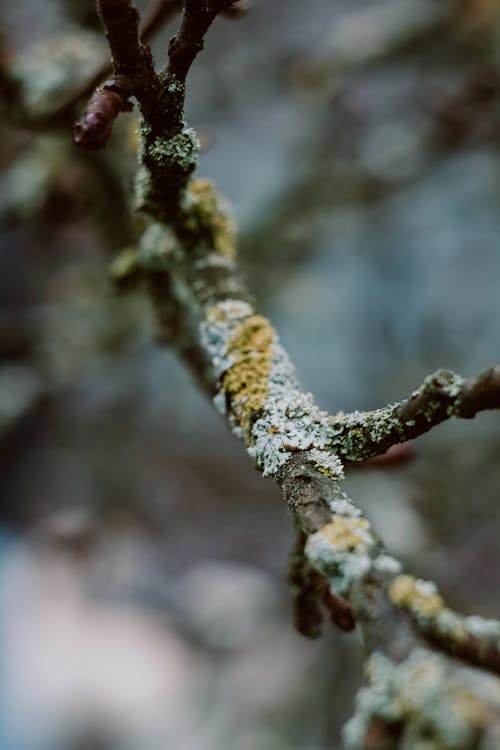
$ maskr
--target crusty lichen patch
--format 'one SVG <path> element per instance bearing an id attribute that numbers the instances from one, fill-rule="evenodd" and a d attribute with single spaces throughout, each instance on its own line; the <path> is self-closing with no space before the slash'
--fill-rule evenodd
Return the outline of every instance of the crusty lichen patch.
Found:
<path id="1" fill-rule="evenodd" d="M 434 617 L 441 613 L 445 608 L 445 604 L 443 600 L 432 583 L 417 579 L 409 575 L 399 575 L 392 582 L 389 589 L 389 596 L 391 600 L 396 606 L 410 609 L 417 615 L 421 615 L 425 617 Z"/>
<path id="2" fill-rule="evenodd" d="M 139 126 L 138 168 L 135 181 L 135 208 L 140 211 L 145 211 L 157 220 L 168 225 L 178 216 L 178 205 L 191 175 L 197 166 L 200 145 L 196 132 L 190 128 L 185 128 L 181 131 L 170 136 L 155 134 L 150 124 L 143 119 Z"/>
<path id="3" fill-rule="evenodd" d="M 500 684 L 498 680 L 485 674 L 456 670 L 447 659 L 426 649 L 412 650 L 404 661 L 396 664 L 380 652 L 374 652 L 368 661 L 367 670 L 368 683 L 358 692 L 355 715 L 344 727 L 343 737 L 346 750 L 361 750 L 368 747 L 375 725 L 379 729 L 377 747 L 404 747 L 426 750 L 470 750 L 477 747 L 486 748 L 498 747 L 498 733 L 488 736 L 492 715 L 498 712 L 500 705 Z"/>
<path id="4" fill-rule="evenodd" d="M 223 375 L 221 389 L 230 401 L 233 413 L 241 426 L 248 432 L 251 428 L 252 416 L 259 412 L 264 406 L 269 390 L 269 377 L 271 369 L 272 347 L 276 337 L 273 329 L 265 318 L 260 315 L 252 315 L 239 324 L 227 345 L 227 354 L 234 363 Z"/>
<path id="5" fill-rule="evenodd" d="M 297 452 L 302 452 L 318 469 L 334 479 L 343 477 L 343 464 L 332 449 L 332 430 L 328 414 L 317 407 L 311 394 L 302 392 L 298 384 L 294 369 L 274 330 L 265 318 L 257 314 L 246 302 L 227 299 L 210 308 L 201 327 L 201 340 L 208 353 L 220 383 L 220 391 L 213 400 L 216 408 L 227 415 L 234 433 L 244 440 L 249 453 L 264 476 L 273 476 Z"/>
<path id="6" fill-rule="evenodd" d="M 342 596 L 348 596 L 353 583 L 362 580 L 373 568 L 378 570 L 377 561 L 383 557 L 388 557 L 381 554 L 377 555 L 378 548 L 377 543 L 370 530 L 370 523 L 362 515 L 353 515 L 349 507 L 347 507 L 347 514 L 334 516 L 331 521 L 309 537 L 305 549 L 306 555 L 311 565 L 328 578 L 332 591 Z M 380 571 L 384 573 L 386 569 L 385 560 L 381 560 L 382 565 Z M 389 566 L 392 571 L 394 566 Z"/>
<path id="7" fill-rule="evenodd" d="M 235 224 L 228 215 L 228 211 L 216 190 L 213 181 L 206 179 L 197 179 L 191 181 L 188 185 L 184 201 L 186 216 L 184 220 L 184 226 L 187 231 L 199 234 L 207 234 L 214 251 L 233 260 L 236 254 L 236 231 Z"/>
<path id="8" fill-rule="evenodd" d="M 321 528 L 317 533 L 324 537 L 339 551 L 353 551 L 366 552 L 371 541 L 371 534 L 369 533 L 370 523 L 363 517 L 352 518 L 354 517 L 335 516 L 331 522 Z"/>

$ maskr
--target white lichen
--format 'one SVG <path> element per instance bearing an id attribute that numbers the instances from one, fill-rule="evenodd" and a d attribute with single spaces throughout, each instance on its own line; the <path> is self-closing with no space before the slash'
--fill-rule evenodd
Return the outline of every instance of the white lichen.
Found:
<path id="1" fill-rule="evenodd" d="M 398 575 L 402 569 L 402 564 L 398 560 L 391 556 L 386 554 L 379 554 L 373 562 L 373 568 L 386 577 L 392 577 Z"/>
<path id="2" fill-rule="evenodd" d="M 233 430 L 237 436 L 246 438 L 248 451 L 265 477 L 273 475 L 297 452 L 307 452 L 317 468 L 334 478 L 343 478 L 342 462 L 331 449 L 332 439 L 336 429 L 327 413 L 318 408 L 311 394 L 300 391 L 293 366 L 277 339 L 270 344 L 269 369 L 264 396 L 259 409 L 259 415 L 246 432 L 243 428 L 240 420 L 230 413 L 229 417 Z M 216 373 L 219 378 L 236 364 L 235 354 L 230 351 L 235 332 L 254 312 L 249 304 L 235 300 L 225 300 L 211 309 L 201 329 L 201 340 L 209 354 Z"/>
<path id="3" fill-rule="evenodd" d="M 370 570 L 373 562 L 368 552 L 357 550 L 352 552 L 338 547 L 320 531 L 310 536 L 306 544 L 305 551 L 307 557 L 312 566 L 328 577 L 332 591 L 341 596 L 347 595 L 354 581 L 361 580 Z"/>
<path id="4" fill-rule="evenodd" d="M 350 517 L 358 517 L 362 515 L 360 510 L 345 496 L 339 499 L 335 499 L 329 503 L 329 507 L 333 515 L 340 515 Z"/>
<path id="5" fill-rule="evenodd" d="M 367 666 L 368 684 L 358 692 L 355 715 L 343 728 L 343 738 L 346 750 L 360 750 L 366 747 L 367 736 L 372 726 L 387 727 L 388 738 L 395 738 L 395 733 L 400 732 L 400 746 L 433 750 L 467 750 L 476 746 L 477 732 L 486 715 L 481 703 L 469 686 L 467 674 L 451 673 L 447 659 L 426 649 L 414 649 L 404 661 L 398 664 L 379 652 L 372 653 Z"/>
<path id="6" fill-rule="evenodd" d="M 342 463 L 335 454 L 327 450 L 330 446 L 332 433 L 328 414 L 317 407 L 311 394 L 302 392 L 299 388 L 294 369 L 284 349 L 277 342 L 274 346 L 268 385 L 268 395 L 260 418 L 256 420 L 252 428 L 252 446 L 248 449 L 256 463 L 262 470 L 264 476 L 272 475 L 291 458 L 295 451 L 315 451 L 311 456 L 318 468 L 323 468 L 329 474 L 339 478 L 343 476 Z"/>
<path id="7" fill-rule="evenodd" d="M 141 238 L 139 248 L 139 261 L 142 266 L 150 270 L 159 270 L 165 267 L 169 255 L 174 252 L 176 241 L 174 236 L 170 229 L 164 225 L 159 223 L 151 223 L 144 232 Z"/>
<path id="8" fill-rule="evenodd" d="M 243 321 L 254 313 L 253 308 L 247 303 L 240 300 L 227 299 L 219 303 L 211 309 L 206 319 L 200 326 L 200 339 L 203 346 L 209 356 L 215 371 L 216 376 L 219 377 L 235 363 L 234 359 L 228 355 L 229 343 L 237 328 Z"/>
<path id="9" fill-rule="evenodd" d="M 485 618 L 475 615 L 471 615 L 464 618 L 464 624 L 468 632 L 479 639 L 487 637 L 495 637 L 500 638 L 500 625 L 497 621 L 485 619 Z"/>

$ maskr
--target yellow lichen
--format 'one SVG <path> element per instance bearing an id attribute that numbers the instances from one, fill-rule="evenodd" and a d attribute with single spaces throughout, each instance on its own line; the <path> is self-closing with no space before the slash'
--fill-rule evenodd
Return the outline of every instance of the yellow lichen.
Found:
<path id="1" fill-rule="evenodd" d="M 251 315 L 239 325 L 228 343 L 227 353 L 235 363 L 224 374 L 222 382 L 222 391 L 229 396 L 232 404 L 233 411 L 240 424 L 244 425 L 252 414 L 261 409 L 268 394 L 268 381 L 271 368 L 272 346 L 276 339 L 275 332 L 265 318 L 259 315 Z"/>
<path id="2" fill-rule="evenodd" d="M 417 616 L 421 615 L 425 617 L 434 617 L 443 612 L 445 608 L 445 604 L 441 596 L 436 592 L 432 590 L 427 590 L 424 583 L 409 575 L 399 575 L 393 581 L 389 589 L 389 596 L 391 600 L 396 606 L 406 608 L 412 610 Z"/>
<path id="3" fill-rule="evenodd" d="M 126 247 L 112 262 L 109 271 L 112 278 L 119 281 L 134 274 L 139 268 L 139 261 L 136 248 L 130 247 Z"/>
<path id="4" fill-rule="evenodd" d="M 480 699 L 470 691 L 465 690 L 455 695 L 452 704 L 452 708 L 456 716 L 467 722 L 467 723 L 479 728 L 483 726 L 485 721 L 487 709 Z"/>
<path id="5" fill-rule="evenodd" d="M 216 252 L 230 258 L 235 258 L 236 249 L 236 231 L 234 223 L 227 215 L 221 205 L 221 201 L 212 181 L 208 179 L 197 179 L 190 182 L 187 189 L 187 195 L 188 209 L 184 227 L 193 232 L 205 232 L 209 234 L 213 248 Z"/>
<path id="6" fill-rule="evenodd" d="M 351 517 L 335 516 L 331 522 L 322 527 L 318 533 L 323 536 L 339 551 L 353 551 L 362 552 L 367 551 L 371 541 L 371 537 L 369 532 L 370 526 L 369 522 L 363 517 Z"/>
<path id="7" fill-rule="evenodd" d="M 330 469 L 317 464 L 316 468 L 318 472 L 332 479 L 337 480 L 338 480 L 339 476 Z"/>

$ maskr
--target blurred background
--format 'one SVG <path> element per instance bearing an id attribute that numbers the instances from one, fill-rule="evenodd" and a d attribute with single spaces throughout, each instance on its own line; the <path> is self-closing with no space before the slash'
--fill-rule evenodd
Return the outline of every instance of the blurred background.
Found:
<path id="1" fill-rule="evenodd" d="M 129 211 L 135 161 L 137 113 L 121 117 L 105 152 L 89 156 L 74 149 L 69 128 L 20 128 L 7 96 L 0 125 L 0 357 L 0 745 L 3 750 L 318 750 L 340 748 L 340 727 L 349 716 L 361 673 L 356 637 L 326 631 L 321 641 L 309 642 L 294 633 L 286 579 L 287 557 L 293 541 L 292 522 L 274 484 L 262 478 L 173 354 L 155 343 L 155 324 L 145 299 L 115 295 L 107 278 L 110 259 L 135 240 L 137 229 Z M 253 0 L 243 18 L 216 20 L 189 78 L 188 120 L 202 134 L 203 150 L 199 175 L 213 178 L 231 205 L 240 230 L 242 264 L 261 307 L 274 321 L 306 387 L 328 411 L 375 408 L 407 396 L 434 368 L 447 367 L 469 376 L 500 359 L 500 2 L 496 0 L 273 0 Z M 347 485 L 392 551 L 421 576 L 434 578 L 455 608 L 488 616 L 499 616 L 500 417 L 492 412 L 469 422 L 444 424 L 417 442 L 409 462 L 350 470 Z M 59 104 L 108 58 L 91 1 L 21 0 L 1 8 L 3 63 L 21 82 L 32 113 Z M 171 21 L 155 38 L 152 49 L 161 65 L 176 24 Z"/>

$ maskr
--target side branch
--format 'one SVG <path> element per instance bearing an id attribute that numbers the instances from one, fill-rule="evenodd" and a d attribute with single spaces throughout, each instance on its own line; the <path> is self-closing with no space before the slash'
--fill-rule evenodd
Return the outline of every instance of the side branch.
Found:
<path id="1" fill-rule="evenodd" d="M 500 409 L 500 366 L 494 366 L 474 377 L 466 379 L 448 370 L 440 370 L 428 376 L 420 387 L 406 400 L 390 406 L 370 412 L 358 412 L 337 415 L 338 423 L 338 435 L 334 442 L 334 448 L 341 456 L 350 461 L 362 461 L 385 452 L 392 446 L 420 436 L 445 420 L 452 418 L 472 419 L 480 410 Z"/>

